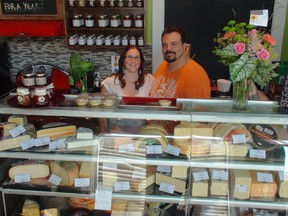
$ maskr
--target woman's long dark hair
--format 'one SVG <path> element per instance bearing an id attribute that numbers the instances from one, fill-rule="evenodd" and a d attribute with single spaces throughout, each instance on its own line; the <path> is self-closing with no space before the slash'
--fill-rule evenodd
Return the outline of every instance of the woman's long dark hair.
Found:
<path id="1" fill-rule="evenodd" d="M 140 59 L 141 61 L 140 66 L 138 70 L 139 77 L 137 81 L 135 81 L 135 89 L 138 90 L 144 84 L 145 80 L 145 76 L 147 72 L 144 70 L 145 60 L 142 52 L 137 46 L 131 45 L 129 46 L 127 46 L 123 53 L 120 55 L 119 62 L 119 70 L 115 75 L 115 81 L 117 78 L 118 77 L 120 81 L 121 88 L 123 88 L 126 86 L 126 82 L 124 78 L 123 79 L 124 73 L 124 68 L 125 70 L 124 62 L 127 52 L 131 49 L 137 49 L 140 54 Z"/>

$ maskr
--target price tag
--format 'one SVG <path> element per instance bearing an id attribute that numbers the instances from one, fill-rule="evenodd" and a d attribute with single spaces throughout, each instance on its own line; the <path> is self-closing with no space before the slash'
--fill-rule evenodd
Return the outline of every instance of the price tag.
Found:
<path id="1" fill-rule="evenodd" d="M 52 174 L 48 180 L 48 182 L 49 182 L 57 186 L 59 186 L 62 180 L 62 178 L 54 174 Z"/>
<path id="2" fill-rule="evenodd" d="M 103 170 L 108 170 L 117 169 L 117 163 L 102 163 Z"/>
<path id="3" fill-rule="evenodd" d="M 132 143 L 130 144 L 125 144 L 119 145 L 119 153 L 134 152 L 134 144 Z"/>
<path id="4" fill-rule="evenodd" d="M 279 176 L 279 180 L 282 181 L 286 180 L 285 179 L 284 176 L 284 172 L 280 171 L 278 172 Z"/>
<path id="5" fill-rule="evenodd" d="M 132 178 L 135 179 L 139 179 L 140 178 L 141 179 L 146 178 L 146 170 L 142 169 L 136 169 L 133 171 Z"/>
<path id="6" fill-rule="evenodd" d="M 245 134 L 235 134 L 237 135 L 232 135 L 233 144 L 239 144 L 246 143 L 247 139 L 246 141 L 246 138 Z"/>
<path id="7" fill-rule="evenodd" d="M 26 150 L 35 146 L 35 143 L 34 138 L 31 138 L 20 142 L 20 147 L 21 145 L 22 150 Z"/>
<path id="8" fill-rule="evenodd" d="M 273 183 L 273 175 L 270 173 L 265 173 L 257 172 L 257 181 L 271 183 Z"/>
<path id="9" fill-rule="evenodd" d="M 266 152 L 265 150 L 251 149 L 250 149 L 249 153 L 249 157 L 254 158 L 265 159 L 266 157 Z"/>
<path id="10" fill-rule="evenodd" d="M 115 191 L 121 191 L 130 190 L 130 185 L 129 181 L 125 181 L 127 182 L 116 182 L 114 183 L 114 187 Z"/>
<path id="11" fill-rule="evenodd" d="M 153 154 L 151 155 L 156 154 L 162 154 L 162 146 L 160 145 L 146 145 L 146 153 L 149 154 Z"/>
<path id="12" fill-rule="evenodd" d="M 268 18 L 269 18 L 268 14 L 268 10 L 251 10 L 250 13 L 250 19 L 249 24 L 256 26 L 260 26 L 267 27 L 268 23 Z"/>
<path id="13" fill-rule="evenodd" d="M 193 172 L 193 177 L 195 181 L 209 180 L 209 176 L 207 171 L 201 171 L 199 172 Z"/>
<path id="14" fill-rule="evenodd" d="M 74 183 L 75 187 L 82 187 L 80 188 L 85 187 L 89 187 L 90 185 L 90 178 L 75 178 L 75 179 Z"/>
<path id="15" fill-rule="evenodd" d="M 248 192 L 248 186 L 246 185 L 235 185 L 235 192 L 244 193 Z"/>
<path id="16" fill-rule="evenodd" d="M 165 152 L 172 155 L 179 156 L 181 149 L 181 148 L 174 146 L 170 144 L 168 144 L 166 148 Z"/>
<path id="17" fill-rule="evenodd" d="M 20 125 L 16 127 L 10 130 L 9 129 L 9 134 L 14 138 L 22 134 L 22 133 L 26 132 L 26 129 L 21 125 Z"/>
<path id="18" fill-rule="evenodd" d="M 171 194 L 173 194 L 175 189 L 175 185 L 170 184 L 162 182 L 160 184 L 159 191 L 161 191 Z"/>
<path id="19" fill-rule="evenodd" d="M 66 139 L 61 139 L 59 140 L 53 141 L 49 143 L 49 150 L 54 150 L 64 148 L 66 147 L 65 140 Z"/>
<path id="20" fill-rule="evenodd" d="M 15 183 L 22 183 L 29 182 L 31 180 L 30 176 L 31 175 L 26 173 L 24 174 L 19 174 L 14 176 L 14 179 Z"/>
<path id="21" fill-rule="evenodd" d="M 106 187 L 98 185 L 96 190 L 95 197 L 95 204 L 94 208 L 100 210 L 111 210 L 112 198 L 112 188 L 108 187 Z"/>
<path id="22" fill-rule="evenodd" d="M 44 137 L 40 138 L 36 138 L 35 140 L 35 143 L 36 147 L 41 147 L 42 146 L 49 145 L 50 141 L 51 141 L 50 138 L 51 137 Z"/>
<path id="23" fill-rule="evenodd" d="M 226 181 L 228 180 L 228 172 L 224 170 L 213 170 L 212 173 L 212 178 L 214 179 Z"/>
<path id="24" fill-rule="evenodd" d="M 171 168 L 172 170 L 171 166 L 157 166 L 157 171 L 160 172 L 169 173 L 167 174 L 171 173 Z"/>

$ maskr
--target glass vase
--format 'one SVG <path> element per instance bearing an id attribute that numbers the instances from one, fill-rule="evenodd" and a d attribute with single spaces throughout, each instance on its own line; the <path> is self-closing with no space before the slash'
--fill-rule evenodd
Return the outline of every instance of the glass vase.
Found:
<path id="1" fill-rule="evenodd" d="M 244 79 L 241 81 L 233 82 L 233 109 L 240 110 L 246 110 L 247 108 L 248 101 L 249 97 L 249 93 L 251 81 L 250 79 Z"/>

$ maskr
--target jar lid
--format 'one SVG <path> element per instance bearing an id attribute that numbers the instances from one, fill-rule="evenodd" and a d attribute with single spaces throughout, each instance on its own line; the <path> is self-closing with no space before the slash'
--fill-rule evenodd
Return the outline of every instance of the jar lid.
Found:
<path id="1" fill-rule="evenodd" d="M 34 75 L 35 74 L 31 71 L 26 71 L 21 73 L 23 74 L 21 75 L 28 77 L 33 77 Z"/>
<path id="2" fill-rule="evenodd" d="M 30 92 L 28 88 L 20 87 L 18 88 L 17 89 L 17 94 L 26 95 L 26 94 L 30 94 Z"/>
<path id="3" fill-rule="evenodd" d="M 35 88 L 35 95 L 46 95 L 47 93 L 47 89 L 45 88 Z"/>
<path id="4" fill-rule="evenodd" d="M 37 71 L 36 73 L 35 71 L 35 76 L 41 76 L 39 77 L 46 76 L 46 72 L 44 71 Z"/>

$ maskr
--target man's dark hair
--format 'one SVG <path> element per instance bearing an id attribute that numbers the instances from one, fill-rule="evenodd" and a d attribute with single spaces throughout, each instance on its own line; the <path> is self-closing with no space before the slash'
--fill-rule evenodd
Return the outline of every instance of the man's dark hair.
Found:
<path id="1" fill-rule="evenodd" d="M 161 37 L 162 41 L 163 40 L 163 36 L 166 34 L 169 34 L 175 32 L 179 33 L 181 37 L 181 42 L 184 43 L 186 39 L 186 36 L 184 30 L 179 27 L 173 26 L 171 27 L 166 27 L 163 31 Z"/>

